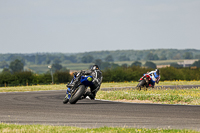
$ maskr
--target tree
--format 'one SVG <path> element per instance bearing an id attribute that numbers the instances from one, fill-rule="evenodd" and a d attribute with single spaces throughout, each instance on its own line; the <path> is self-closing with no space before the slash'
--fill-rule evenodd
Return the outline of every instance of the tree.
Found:
<path id="1" fill-rule="evenodd" d="M 13 73 L 18 72 L 19 72 L 23 71 L 24 65 L 20 60 L 16 59 L 16 60 L 11 62 L 9 67 Z"/>
<path id="2" fill-rule="evenodd" d="M 102 63 L 103 63 L 101 59 L 96 59 L 94 62 L 94 64 L 99 66 L 101 69 Z"/>
<path id="3" fill-rule="evenodd" d="M 154 54 L 150 52 L 148 55 L 147 53 L 147 57 L 146 55 L 147 60 L 159 60 L 159 58 L 157 54 Z"/>
<path id="4" fill-rule="evenodd" d="M 61 62 L 61 60 L 57 58 L 56 57 L 53 61 L 54 64 L 60 64 Z"/>
<path id="5" fill-rule="evenodd" d="M 176 63 L 171 63 L 170 66 L 176 68 L 181 68 L 184 67 Z"/>
<path id="6" fill-rule="evenodd" d="M 35 56 L 35 64 L 39 64 L 39 58 L 37 53 Z"/>
<path id="7" fill-rule="evenodd" d="M 50 64 L 51 61 L 47 55 L 46 58 L 45 62 L 46 64 Z"/>
<path id="8" fill-rule="evenodd" d="M 159 58 L 157 54 L 154 54 L 153 56 L 154 60 L 159 60 Z"/>
<path id="9" fill-rule="evenodd" d="M 185 52 L 183 56 L 185 60 L 186 59 L 193 59 L 193 53 L 191 52 Z"/>
<path id="10" fill-rule="evenodd" d="M 2 61 L 1 63 L 0 61 L 0 68 L 5 68 L 9 67 L 9 66 L 6 61 Z"/>
<path id="11" fill-rule="evenodd" d="M 195 56 L 196 59 L 200 59 L 200 54 L 196 55 Z"/>
<path id="12" fill-rule="evenodd" d="M 10 73 L 10 69 L 8 68 L 4 68 L 2 71 L 2 73 Z"/>
<path id="13" fill-rule="evenodd" d="M 138 61 L 136 61 L 132 63 L 131 66 L 140 66 L 141 68 L 142 64 L 142 63 Z"/>
<path id="14" fill-rule="evenodd" d="M 156 68 L 156 64 L 152 62 L 148 61 L 143 65 L 149 68 L 151 68 L 155 69 Z"/>
<path id="15" fill-rule="evenodd" d="M 129 65 L 125 63 L 121 65 L 123 68 L 127 68 L 128 66 Z"/>
<path id="16" fill-rule="evenodd" d="M 53 64 L 52 65 L 52 70 L 54 71 L 61 70 L 62 69 L 62 65 L 57 63 Z"/>
<path id="17" fill-rule="evenodd" d="M 146 60 L 154 60 L 154 54 L 152 53 L 148 53 L 150 54 L 147 54 L 146 58 L 148 59 Z"/>
<path id="18" fill-rule="evenodd" d="M 101 70 L 103 70 L 109 68 L 114 68 L 119 67 L 119 65 L 114 63 L 104 62 L 102 62 L 101 66 Z"/>
<path id="19" fill-rule="evenodd" d="M 126 57 L 124 54 L 123 56 L 119 56 L 118 60 L 121 61 L 130 61 L 129 57 Z"/>
<path id="20" fill-rule="evenodd" d="M 101 66 L 101 70 L 103 70 L 107 68 L 111 68 L 111 64 L 108 62 L 102 62 Z"/>
<path id="21" fill-rule="evenodd" d="M 191 65 L 194 66 L 195 66 L 199 68 L 200 66 L 200 60 L 196 61 Z"/>
<path id="22" fill-rule="evenodd" d="M 89 55 L 85 55 L 87 56 L 83 56 L 81 59 L 82 62 L 85 63 L 90 63 L 94 60 L 93 56 Z"/>
<path id="23" fill-rule="evenodd" d="M 113 55 L 108 55 L 107 58 L 106 56 L 104 60 L 107 62 L 113 62 L 114 60 L 112 56 Z"/>
<path id="24" fill-rule="evenodd" d="M 167 60 L 167 59 L 166 55 L 161 55 L 160 60 Z"/>
<path id="25" fill-rule="evenodd" d="M 181 57 L 180 53 L 178 53 L 172 58 L 176 60 L 182 59 L 181 58 Z"/>

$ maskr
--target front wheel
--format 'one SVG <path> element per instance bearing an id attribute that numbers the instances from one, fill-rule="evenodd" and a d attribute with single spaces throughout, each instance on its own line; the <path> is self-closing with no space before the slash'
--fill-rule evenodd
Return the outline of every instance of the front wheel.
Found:
<path id="1" fill-rule="evenodd" d="M 84 85 L 80 85 L 80 86 L 77 87 L 79 88 L 76 88 L 75 92 L 72 94 L 69 100 L 70 104 L 75 104 L 80 98 L 84 93 L 85 91 L 85 86 Z"/>
<path id="2" fill-rule="evenodd" d="M 138 84 L 137 87 L 140 91 L 143 86 L 144 88 L 144 86 L 146 82 L 145 80 L 141 80 Z"/>
<path id="3" fill-rule="evenodd" d="M 69 100 L 66 96 L 63 100 L 63 104 L 67 104 Z"/>

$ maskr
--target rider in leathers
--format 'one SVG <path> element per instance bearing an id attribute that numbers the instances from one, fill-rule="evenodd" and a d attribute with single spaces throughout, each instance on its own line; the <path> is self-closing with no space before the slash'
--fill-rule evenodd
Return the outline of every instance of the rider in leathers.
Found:
<path id="1" fill-rule="evenodd" d="M 81 75 L 79 73 L 75 81 L 72 83 L 66 86 L 68 87 L 69 87 L 69 88 L 74 86 L 76 83 L 77 82 L 79 81 L 80 76 L 83 75 L 87 75 L 92 76 L 93 80 L 92 81 L 93 85 L 91 86 L 90 87 L 90 91 L 87 92 L 86 95 L 85 95 L 81 98 L 86 98 L 84 97 L 89 96 L 91 100 L 94 100 L 97 92 L 100 88 L 102 81 L 102 73 L 99 68 L 98 65 L 93 65 L 90 70 L 85 71 L 81 71 Z"/>
<path id="2" fill-rule="evenodd" d="M 159 69 L 155 69 L 155 71 L 148 72 L 147 74 L 149 74 L 151 78 L 150 82 L 152 83 L 150 83 L 152 86 L 153 89 L 156 82 L 158 85 L 160 78 L 160 74 Z"/>

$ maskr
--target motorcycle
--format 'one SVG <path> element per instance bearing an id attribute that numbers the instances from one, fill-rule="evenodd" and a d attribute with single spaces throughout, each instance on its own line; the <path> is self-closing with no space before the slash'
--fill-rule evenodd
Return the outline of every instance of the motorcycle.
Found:
<path id="1" fill-rule="evenodd" d="M 139 80 L 139 82 L 137 86 L 136 86 L 140 91 L 142 87 L 143 88 L 149 88 L 147 87 L 151 86 L 151 81 L 150 83 L 151 79 L 151 76 L 148 74 L 144 74 Z"/>
<path id="2" fill-rule="evenodd" d="M 70 84 L 72 84 L 76 79 L 77 82 L 78 79 L 78 82 L 75 83 L 72 87 L 68 87 L 67 90 L 67 94 L 63 101 L 64 105 L 65 104 L 69 102 L 71 104 L 75 104 L 77 101 L 82 99 L 86 97 L 85 96 L 87 92 L 87 88 L 92 85 L 94 84 L 92 83 L 93 77 L 91 76 L 83 75 L 82 72 L 78 72 L 80 73 L 75 73 L 72 80 L 71 80 Z"/>

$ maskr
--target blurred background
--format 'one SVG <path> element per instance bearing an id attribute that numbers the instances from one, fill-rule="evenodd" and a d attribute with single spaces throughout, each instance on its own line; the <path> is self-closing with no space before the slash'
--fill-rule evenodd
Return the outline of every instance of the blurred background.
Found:
<path id="1" fill-rule="evenodd" d="M 75 1 L 63 0 L 57 1 L 51 0 L 35 1 L 16 0 L 18 1 L 0 1 L 0 84 L 24 84 L 31 83 L 35 84 L 42 83 L 50 83 L 54 74 L 55 82 L 59 83 L 68 82 L 72 73 L 76 71 L 89 69 L 91 65 L 95 64 L 99 65 L 104 74 L 104 81 L 107 82 L 111 80 L 116 81 L 130 81 L 135 80 L 141 76 L 145 71 L 157 68 L 163 69 L 161 72 L 162 80 L 199 80 L 200 64 L 200 31 L 199 0 L 161 0 L 144 0 L 138 1 L 124 0 L 126 1 L 115 0 L 105 1 L 107 0 L 95 1 L 90 0 L 80 1 Z M 106 78 L 106 73 L 108 77 L 117 72 L 124 74 L 123 78 Z M 173 72 L 180 72 L 171 76 L 165 74 Z M 25 72 L 27 74 L 26 78 L 21 78 Z M 125 73 L 130 73 L 133 75 L 125 75 Z M 69 75 L 67 77 L 57 75 Z M 137 71 L 141 73 L 132 74 Z"/>

